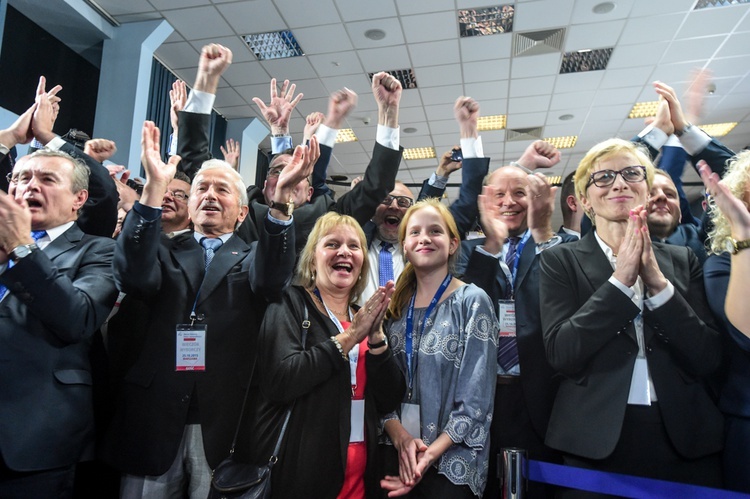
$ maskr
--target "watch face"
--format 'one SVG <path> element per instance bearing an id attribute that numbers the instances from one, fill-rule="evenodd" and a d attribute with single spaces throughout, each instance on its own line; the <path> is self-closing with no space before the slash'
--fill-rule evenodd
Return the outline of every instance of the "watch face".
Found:
<path id="1" fill-rule="evenodd" d="M 737 249 L 735 245 L 734 239 L 731 238 L 726 240 L 725 245 L 725 250 L 728 252 L 733 254 L 736 253 Z"/>

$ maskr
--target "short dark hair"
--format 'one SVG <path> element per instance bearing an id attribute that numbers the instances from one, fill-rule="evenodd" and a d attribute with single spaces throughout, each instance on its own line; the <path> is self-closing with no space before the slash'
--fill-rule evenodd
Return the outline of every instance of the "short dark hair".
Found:
<path id="1" fill-rule="evenodd" d="M 560 191 L 561 195 L 560 200 L 561 214 L 562 212 L 564 218 L 569 216 L 572 212 L 570 208 L 567 203 L 567 197 L 571 195 L 575 196 L 575 181 L 574 183 L 575 170 L 568 175 L 564 179 L 561 186 Z"/>
<path id="2" fill-rule="evenodd" d="M 191 184 L 192 183 L 190 178 L 184 172 L 178 171 L 174 175 L 173 179 L 183 181 L 189 184 Z"/>

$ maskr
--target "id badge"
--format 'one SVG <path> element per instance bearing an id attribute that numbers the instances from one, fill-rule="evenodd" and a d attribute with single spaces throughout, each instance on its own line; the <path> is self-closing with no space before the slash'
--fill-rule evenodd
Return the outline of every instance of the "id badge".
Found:
<path id="1" fill-rule="evenodd" d="M 349 443 L 359 442 L 364 442 L 364 413 L 365 409 L 364 404 L 364 399 L 351 400 L 351 425 Z"/>
<path id="2" fill-rule="evenodd" d="M 406 403 L 402 403 L 401 410 L 401 424 L 409 434 L 416 438 L 421 438 L 420 409 L 419 404 Z"/>
<path id="3" fill-rule="evenodd" d="M 500 328 L 499 337 L 516 337 L 516 325 L 515 304 L 513 300 L 498 300 L 498 316 Z"/>
<path id="4" fill-rule="evenodd" d="M 205 355 L 207 326 L 205 324 L 201 325 L 178 324 L 176 327 L 176 371 L 206 371 Z"/>

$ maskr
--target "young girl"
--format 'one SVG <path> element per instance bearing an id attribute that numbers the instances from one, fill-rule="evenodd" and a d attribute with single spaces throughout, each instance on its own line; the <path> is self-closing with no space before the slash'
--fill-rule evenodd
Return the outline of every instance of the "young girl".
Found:
<path id="1" fill-rule="evenodd" d="M 431 497 L 469 498 L 482 495 L 488 472 L 489 438 L 495 383 L 498 327 L 492 302 L 482 289 L 452 277 L 451 272 L 459 247 L 459 235 L 451 213 L 438 200 L 424 200 L 411 207 L 401 223 L 399 235 L 407 263 L 398 283 L 390 305 L 387 333 L 394 356 L 406 374 L 408 388 L 400 411 L 386 416 L 384 428 L 398 455 L 399 476 L 386 476 L 381 485 L 392 497 L 409 493 L 411 497 Z"/>

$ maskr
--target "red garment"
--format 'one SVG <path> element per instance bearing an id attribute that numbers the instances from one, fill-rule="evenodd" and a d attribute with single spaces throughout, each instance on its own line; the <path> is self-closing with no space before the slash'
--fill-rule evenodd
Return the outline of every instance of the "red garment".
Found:
<path id="1" fill-rule="evenodd" d="M 347 461 L 345 465 L 345 475 L 343 487 L 338 495 L 338 499 L 365 499 L 365 488 L 364 477 L 367 459 L 367 453 L 366 442 L 349 443 L 347 455 Z M 366 375 L 365 363 L 366 353 L 368 350 L 367 341 L 365 338 L 359 345 L 359 355 L 356 373 L 356 384 L 353 388 L 353 400 L 363 400 L 365 395 Z M 341 322 L 344 329 L 348 328 L 351 323 L 345 322 Z"/>

